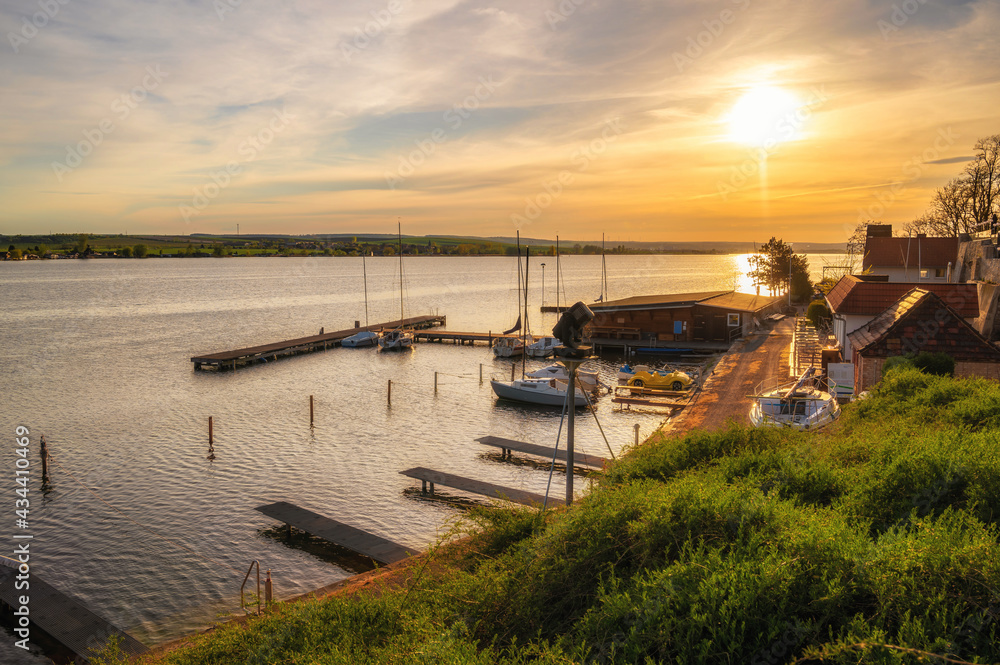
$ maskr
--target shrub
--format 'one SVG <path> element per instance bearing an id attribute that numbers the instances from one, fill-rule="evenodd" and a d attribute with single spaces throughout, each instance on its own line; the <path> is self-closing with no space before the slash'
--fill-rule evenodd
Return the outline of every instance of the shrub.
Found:
<path id="1" fill-rule="evenodd" d="M 913 365 L 917 368 L 926 373 L 941 376 L 953 376 L 955 368 L 955 361 L 953 357 L 943 352 L 925 352 L 918 353 L 912 360 Z"/>
<path id="2" fill-rule="evenodd" d="M 827 322 L 831 319 L 831 312 L 824 300 L 816 300 L 809 304 L 807 311 L 806 316 L 817 329 Z"/>

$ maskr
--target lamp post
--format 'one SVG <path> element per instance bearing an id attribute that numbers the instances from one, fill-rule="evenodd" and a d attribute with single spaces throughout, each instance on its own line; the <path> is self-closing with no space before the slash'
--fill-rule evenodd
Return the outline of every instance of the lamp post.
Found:
<path id="1" fill-rule="evenodd" d="M 542 308 L 545 304 L 544 302 L 545 292 L 545 263 L 541 263 L 542 275 Z"/>

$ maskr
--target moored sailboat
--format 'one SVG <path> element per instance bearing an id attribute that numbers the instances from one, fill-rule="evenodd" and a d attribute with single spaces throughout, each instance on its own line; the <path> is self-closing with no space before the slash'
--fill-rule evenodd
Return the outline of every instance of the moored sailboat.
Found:
<path id="1" fill-rule="evenodd" d="M 412 348 L 414 337 L 413 332 L 404 328 L 403 287 L 403 269 L 402 256 L 401 227 L 398 222 L 398 244 L 399 264 L 400 286 L 400 325 L 395 329 L 384 334 L 378 341 L 379 348 L 383 351 L 395 351 L 406 350 Z"/>

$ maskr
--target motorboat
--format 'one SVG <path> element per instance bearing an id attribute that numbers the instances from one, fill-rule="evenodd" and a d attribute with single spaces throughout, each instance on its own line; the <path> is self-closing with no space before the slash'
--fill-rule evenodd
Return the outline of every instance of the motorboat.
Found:
<path id="1" fill-rule="evenodd" d="M 370 331 L 363 331 L 342 340 L 341 345 L 347 348 L 354 348 L 371 347 L 377 345 L 381 337 L 381 333 Z"/>
<path id="2" fill-rule="evenodd" d="M 529 357 L 540 358 L 544 358 L 553 355 L 555 348 L 559 345 L 559 341 L 555 337 L 549 336 L 544 336 L 527 345 L 525 351 Z"/>
<path id="3" fill-rule="evenodd" d="M 382 351 L 395 351 L 404 350 L 412 348 L 414 337 L 413 332 L 401 329 L 395 329 L 386 333 L 378 339 L 378 345 Z"/>
<path id="4" fill-rule="evenodd" d="M 556 363 L 530 372 L 525 375 L 527 378 L 544 379 L 554 379 L 558 381 L 568 381 L 568 372 L 562 364 Z M 576 381 L 580 387 L 591 392 L 597 392 L 600 386 L 599 376 L 596 370 L 586 370 L 579 368 L 576 374 Z"/>
<path id="5" fill-rule="evenodd" d="M 567 402 L 568 382 L 551 379 L 525 378 L 508 382 L 495 380 L 491 380 L 491 385 L 495 394 L 500 398 L 510 400 L 533 404 L 551 406 L 562 406 Z M 578 386 L 574 391 L 574 406 L 579 407 L 588 405 L 588 397 Z"/>
<path id="6" fill-rule="evenodd" d="M 841 410 L 836 398 L 828 392 L 821 390 L 815 385 L 819 375 L 815 368 L 811 367 L 796 381 L 776 386 L 759 385 L 756 394 L 750 396 L 754 401 L 749 416 L 751 423 L 758 427 L 788 427 L 799 430 L 812 430 L 820 428 L 834 421 L 840 416 Z"/>

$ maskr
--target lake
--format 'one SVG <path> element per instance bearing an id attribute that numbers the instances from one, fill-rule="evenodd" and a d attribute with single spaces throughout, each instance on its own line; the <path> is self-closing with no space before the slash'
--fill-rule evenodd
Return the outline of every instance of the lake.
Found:
<path id="1" fill-rule="evenodd" d="M 552 445 L 559 425 L 559 412 L 496 402 L 487 379 L 510 376 L 511 361 L 494 360 L 488 348 L 420 343 L 410 354 L 381 354 L 371 349 L 338 349 L 221 373 L 192 371 L 191 356 L 346 328 L 366 319 L 361 258 L 297 258 L 171 259 L 0 262 L 0 351 L 6 445 L 0 446 L 0 476 L 7 485 L 9 532 L 14 533 L 14 428 L 30 428 L 33 462 L 29 527 L 33 573 L 85 602 L 94 611 L 149 645 L 183 635 L 239 608 L 239 585 L 252 559 L 272 572 L 279 598 L 304 593 L 364 569 L 359 561 L 288 545 L 270 535 L 277 524 L 252 508 L 283 499 L 422 550 L 461 517 L 455 508 L 403 494 L 416 483 L 397 473 L 412 466 L 425 466 L 544 494 L 548 475 L 536 468 L 491 462 L 475 439 L 488 434 Z M 499 331 L 511 327 L 518 316 L 516 259 L 509 257 L 404 257 L 405 316 L 442 313 L 453 331 Z M 608 256 L 608 296 L 750 288 L 745 277 L 746 256 Z M 399 318 L 398 260 L 367 258 L 368 320 L 375 323 Z M 600 294 L 601 256 L 574 256 L 561 259 L 561 302 L 592 301 Z M 542 305 L 556 302 L 556 258 L 531 257 L 529 294 L 533 332 L 549 332 L 557 317 L 538 313 Z M 598 415 L 615 454 L 633 441 L 635 423 L 645 437 L 663 422 L 663 415 L 613 412 L 607 395 L 599 400 Z M 607 448 L 591 416 L 577 418 L 577 449 L 606 456 Z M 54 459 L 51 490 L 43 496 L 39 489 L 38 436 L 45 435 Z M 10 633 L 0 644 L 0 662 L 46 662 L 13 647 Z M 605 382 L 611 384 L 622 358 L 608 355 L 596 363 Z M 214 417 L 215 460 L 206 460 L 208 416 Z M 552 495 L 562 497 L 564 476 L 554 475 Z M 820 273 L 825 257 L 810 256 L 814 278 Z M 315 397 L 316 427 L 309 426 L 309 395 Z M 392 406 L 386 404 L 386 383 L 393 380 Z M 434 371 L 440 372 L 438 393 L 433 392 Z"/>

